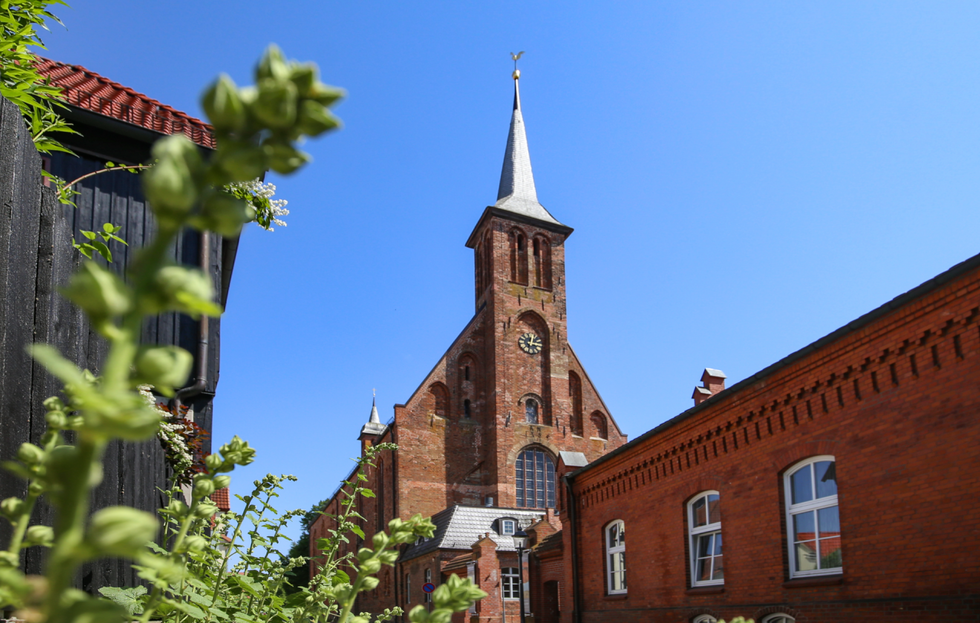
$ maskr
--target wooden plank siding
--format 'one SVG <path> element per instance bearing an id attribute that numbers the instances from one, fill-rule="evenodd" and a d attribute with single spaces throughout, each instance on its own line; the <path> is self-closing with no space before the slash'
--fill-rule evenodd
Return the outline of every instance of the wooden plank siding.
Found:
<path id="1" fill-rule="evenodd" d="M 58 393 L 61 385 L 28 357 L 26 347 L 35 342 L 55 345 L 67 358 L 97 374 L 107 353 L 107 342 L 90 328 L 84 315 L 57 294 L 84 259 L 71 245 L 71 239 L 82 240 L 81 230 L 100 231 L 105 221 L 124 226 L 119 235 L 130 244 L 109 243 L 114 258 L 110 268 L 123 276 L 138 249 L 156 233 L 154 220 L 141 192 L 139 176 L 121 171 L 102 174 L 84 180 L 75 199 L 77 209 L 59 203 L 52 188 L 44 188 L 41 164 L 16 106 L 0 97 L 0 460 L 13 459 L 21 442 L 38 442 L 45 429 L 43 400 Z M 106 452 L 104 481 L 94 490 L 93 509 L 122 504 L 153 512 L 161 506 L 163 498 L 159 490 L 167 488 L 168 471 L 160 442 L 154 439 L 142 443 L 114 442 Z M 142 343 L 176 344 L 198 356 L 199 323 L 187 316 L 170 313 L 146 320 L 141 336 Z M 212 400 L 217 384 L 221 321 L 210 320 L 207 382 L 203 394 L 188 400 L 197 424 L 211 431 Z M 125 560 L 103 560 L 84 566 L 76 584 L 91 592 L 103 586 L 132 586 L 140 582 Z M 56 153 L 50 157 L 50 171 L 68 181 L 104 166 L 104 161 L 79 151 L 79 157 Z M 172 259 L 191 266 L 199 265 L 200 233 L 189 230 L 181 233 L 169 251 Z M 222 238 L 212 235 L 210 269 L 216 293 L 222 289 Z M 0 473 L 0 498 L 26 495 L 26 483 L 5 472 Z M 30 547 L 23 561 L 29 574 L 43 571 L 44 550 Z M 34 515 L 34 523 L 52 524 L 52 510 L 42 503 Z M 0 525 L 0 544 L 8 543 L 10 531 L 6 521 Z"/>

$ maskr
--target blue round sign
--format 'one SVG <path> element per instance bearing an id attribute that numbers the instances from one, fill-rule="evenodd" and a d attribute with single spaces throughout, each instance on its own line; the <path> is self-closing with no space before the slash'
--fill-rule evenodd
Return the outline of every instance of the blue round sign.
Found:
<path id="1" fill-rule="evenodd" d="M 434 584 L 432 583 L 426 583 L 422 586 L 422 590 L 426 593 L 432 593 L 436 588 Z"/>

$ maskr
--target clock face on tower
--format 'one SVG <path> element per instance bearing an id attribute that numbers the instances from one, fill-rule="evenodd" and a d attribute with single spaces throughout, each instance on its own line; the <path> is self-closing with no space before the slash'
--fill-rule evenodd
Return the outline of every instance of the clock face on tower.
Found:
<path id="1" fill-rule="evenodd" d="M 542 348 L 542 342 L 541 338 L 533 333 L 528 332 L 520 336 L 518 343 L 521 349 L 528 354 L 536 354 L 540 352 Z"/>

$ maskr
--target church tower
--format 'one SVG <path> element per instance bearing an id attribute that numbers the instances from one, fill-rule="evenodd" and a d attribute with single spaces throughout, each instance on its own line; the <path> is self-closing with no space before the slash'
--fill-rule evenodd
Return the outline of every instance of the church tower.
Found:
<path id="1" fill-rule="evenodd" d="M 555 468 L 561 452 L 582 452 L 590 461 L 626 442 L 567 341 L 565 293 L 564 243 L 573 230 L 560 222 L 538 201 L 520 99 L 520 72 L 515 69 L 513 108 L 496 203 L 485 209 L 465 244 L 474 251 L 475 315 L 406 404 L 396 406 L 393 436 L 398 444 L 399 515 L 434 513 L 453 504 L 486 505 L 522 508 L 554 508 L 556 500 Z"/>

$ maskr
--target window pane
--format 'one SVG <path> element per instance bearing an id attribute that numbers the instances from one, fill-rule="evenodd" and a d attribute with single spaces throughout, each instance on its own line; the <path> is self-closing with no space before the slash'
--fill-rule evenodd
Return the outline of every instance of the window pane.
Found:
<path id="1" fill-rule="evenodd" d="M 547 498 L 547 508 L 555 508 L 555 468 L 553 463 L 548 459 L 546 462 L 546 476 Z"/>
<path id="2" fill-rule="evenodd" d="M 831 461 L 822 461 L 814 464 L 815 472 L 816 496 L 818 498 L 832 496 L 837 494 L 837 488 L 835 462 Z"/>
<path id="3" fill-rule="evenodd" d="M 820 553 L 820 569 L 825 569 L 842 568 L 841 538 L 837 537 L 827 539 L 823 539 L 819 541 Z"/>
<path id="4" fill-rule="evenodd" d="M 714 552 L 713 552 L 715 556 L 722 556 L 722 537 L 721 533 L 715 533 L 714 546 Z"/>
<path id="5" fill-rule="evenodd" d="M 797 542 L 794 546 L 796 567 L 798 571 L 808 571 L 817 569 L 816 541 Z"/>
<path id="6" fill-rule="evenodd" d="M 619 524 L 613 524 L 608 530 L 608 541 L 609 547 L 616 547 L 618 544 L 618 536 Z"/>
<path id="7" fill-rule="evenodd" d="M 840 528 L 839 521 L 838 508 L 836 505 L 831 507 L 820 509 L 817 512 L 818 516 L 819 538 L 840 537 Z"/>
<path id="8" fill-rule="evenodd" d="M 625 546 L 625 525 L 623 524 L 619 524 L 620 527 L 619 532 L 619 540 L 618 544 L 621 546 Z"/>
<path id="9" fill-rule="evenodd" d="M 801 541 L 814 539 L 816 536 L 816 530 L 813 510 L 793 515 L 794 532 L 794 541 Z"/>
<path id="10" fill-rule="evenodd" d="M 692 506 L 692 512 L 694 524 L 694 527 L 700 527 L 707 524 L 706 499 L 705 497 L 700 497 Z"/>
<path id="11" fill-rule="evenodd" d="M 724 580 L 723 569 L 723 557 L 720 555 L 714 558 L 713 569 L 714 569 L 712 577 L 713 580 Z"/>
<path id="12" fill-rule="evenodd" d="M 708 505 L 708 523 L 716 523 L 720 522 L 720 497 L 716 494 L 707 495 Z"/>
<path id="13" fill-rule="evenodd" d="M 697 560 L 696 579 L 699 582 L 710 580 L 711 570 L 711 558 L 700 558 Z"/>
<path id="14" fill-rule="evenodd" d="M 699 536 L 698 541 L 697 556 L 701 558 L 709 556 L 712 554 L 712 540 L 713 534 Z"/>
<path id="15" fill-rule="evenodd" d="M 792 504 L 796 504 L 809 501 L 813 499 L 812 483 L 811 478 L 811 465 L 807 465 L 796 472 L 791 476 L 791 496 Z"/>

